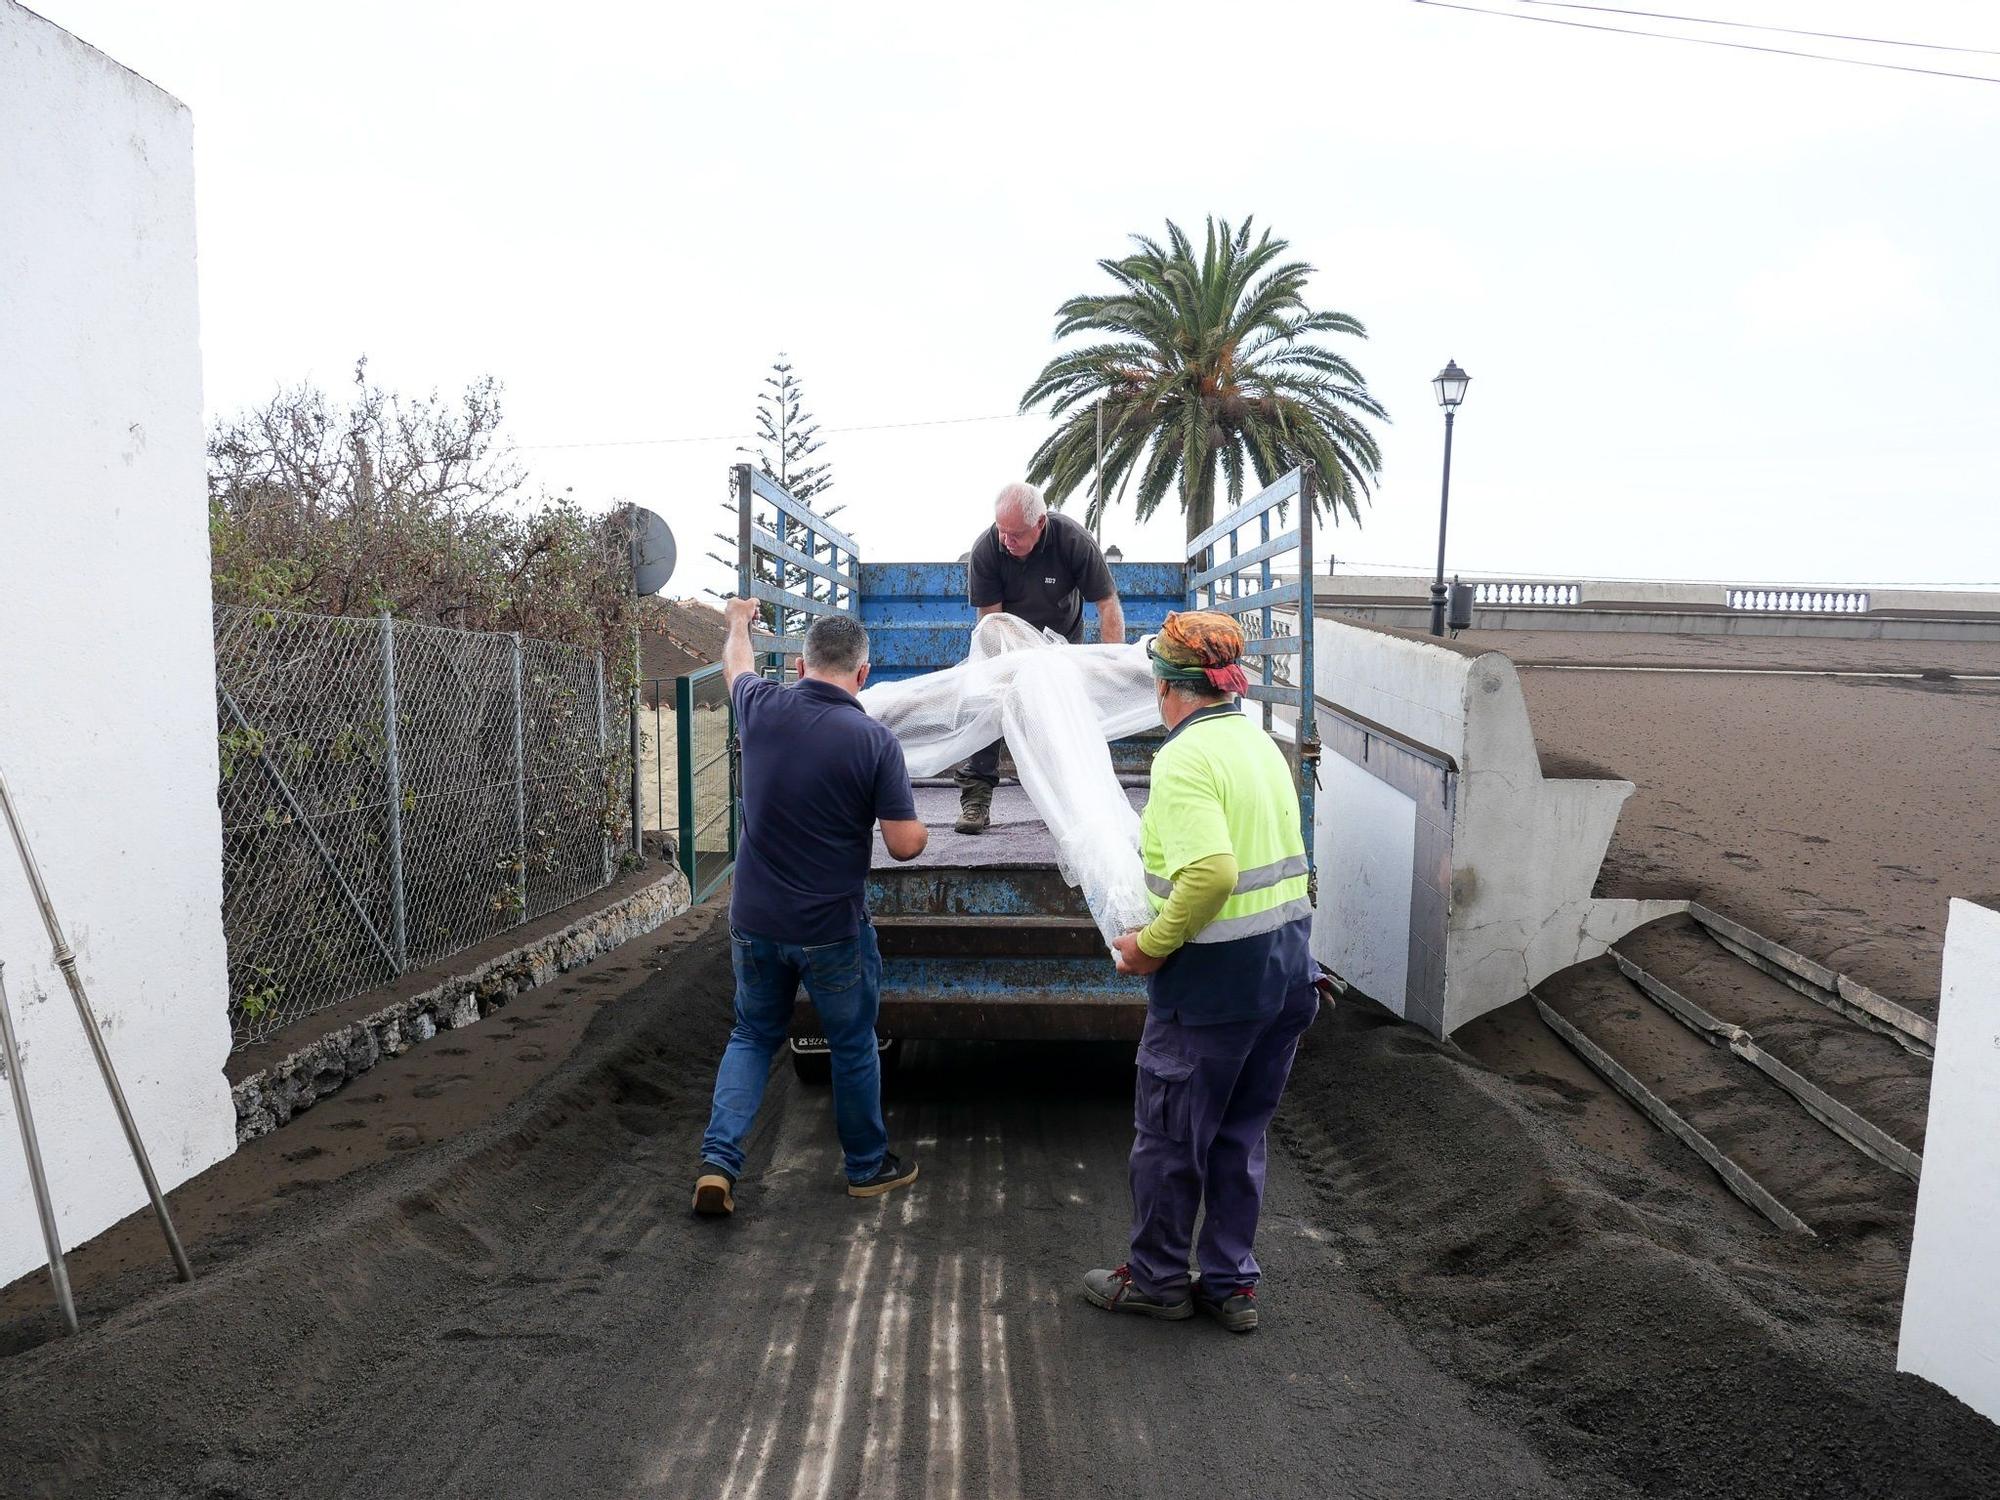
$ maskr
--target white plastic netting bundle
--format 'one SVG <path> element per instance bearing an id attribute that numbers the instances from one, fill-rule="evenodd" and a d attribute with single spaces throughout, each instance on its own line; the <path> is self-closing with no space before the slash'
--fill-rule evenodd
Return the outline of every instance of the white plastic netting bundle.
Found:
<path id="1" fill-rule="evenodd" d="M 981 618 L 973 631 L 968 659 L 952 668 L 863 690 L 863 708 L 898 735 L 911 776 L 937 775 L 1004 735 L 1025 790 L 1054 838 L 1059 873 L 1082 894 L 1106 942 L 1150 920 L 1139 852 L 1139 820 L 1113 770 L 1109 742 L 1160 724 L 1145 644 L 1073 646 L 1001 612 Z"/>

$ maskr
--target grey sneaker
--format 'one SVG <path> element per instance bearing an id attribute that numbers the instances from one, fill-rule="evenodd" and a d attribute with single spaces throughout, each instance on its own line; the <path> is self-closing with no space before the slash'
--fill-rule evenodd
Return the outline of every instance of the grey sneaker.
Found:
<path id="1" fill-rule="evenodd" d="M 990 827 L 993 787 L 975 781 L 961 786 L 961 811 L 954 830 L 961 834 L 981 834 Z"/>
<path id="2" fill-rule="evenodd" d="M 1163 1320 L 1177 1321 L 1191 1318 L 1194 1310 L 1192 1298 L 1184 1291 L 1177 1301 L 1148 1296 L 1134 1287 L 1129 1267 L 1122 1265 L 1114 1269 L 1090 1271 L 1083 1280 L 1085 1298 L 1093 1305 L 1110 1311 L 1131 1313 Z"/>
<path id="3" fill-rule="evenodd" d="M 850 1181 L 847 1191 L 850 1196 L 858 1198 L 871 1198 L 881 1196 L 897 1188 L 905 1186 L 915 1181 L 919 1172 L 917 1162 L 903 1160 L 889 1152 L 875 1173 L 861 1182 Z"/>
<path id="4" fill-rule="evenodd" d="M 1255 1287 L 1240 1289 L 1224 1298 L 1215 1299 L 1196 1293 L 1194 1299 L 1200 1310 L 1229 1331 L 1235 1333 L 1250 1333 L 1258 1329 L 1259 1315 L 1255 1300 Z"/>

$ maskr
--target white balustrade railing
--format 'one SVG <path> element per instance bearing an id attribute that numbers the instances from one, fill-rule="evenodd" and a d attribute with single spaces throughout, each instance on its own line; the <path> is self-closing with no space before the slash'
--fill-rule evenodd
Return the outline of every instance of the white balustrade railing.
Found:
<path id="1" fill-rule="evenodd" d="M 1729 608 L 1749 611 L 1803 613 L 1867 613 L 1871 605 L 1868 592 L 1855 590 L 1732 588 L 1726 591 L 1726 601 Z"/>
<path id="2" fill-rule="evenodd" d="M 1582 602 L 1582 587 L 1576 583 L 1494 581 L 1474 584 L 1474 604 L 1491 606 L 1526 605 L 1575 606 Z"/>

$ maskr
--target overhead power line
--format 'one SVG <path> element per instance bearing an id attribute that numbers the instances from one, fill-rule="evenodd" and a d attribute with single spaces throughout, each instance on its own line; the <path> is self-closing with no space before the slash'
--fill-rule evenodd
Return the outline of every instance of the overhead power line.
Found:
<path id="1" fill-rule="evenodd" d="M 1583 3 L 1578 0 L 1517 0 L 1522 4 L 1553 8 L 1666 20 L 1695 24 L 1858 43 L 1987 56 L 2000 56 L 2000 49 L 1972 47 L 1845 34 L 1734 20 L 1700 17 Z"/>
<path id="2" fill-rule="evenodd" d="M 1628 36 L 1739 50 L 1936 77 L 2000 84 L 2000 76 L 1968 73 L 1840 56 L 1819 52 L 1610 25 L 1457 2 L 1453 0 L 1411 0 L 1415 4 L 1536 23 Z"/>
<path id="3" fill-rule="evenodd" d="M 517 445 L 524 450 L 544 450 L 643 446 L 755 440 L 760 434 L 740 432 L 736 433 L 613 440 L 597 440 Z M 827 435 L 991 422 L 1022 419 L 1028 414 L 1014 413 L 829 427 L 823 427 L 818 430 Z"/>

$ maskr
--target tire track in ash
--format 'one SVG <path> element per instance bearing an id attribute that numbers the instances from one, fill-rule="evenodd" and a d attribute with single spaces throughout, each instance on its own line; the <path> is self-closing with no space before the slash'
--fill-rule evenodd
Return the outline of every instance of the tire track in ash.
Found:
<path id="1" fill-rule="evenodd" d="M 1561 1493 L 1506 1433 L 1477 1421 L 1448 1390 L 1414 1393 L 1430 1376 L 1403 1348 L 1382 1354 L 1384 1326 L 1323 1336 L 1348 1318 L 1310 1307 L 1309 1283 L 1339 1271 L 1337 1258 L 1291 1208 L 1274 1208 L 1273 1274 L 1304 1282 L 1290 1332 L 1236 1341 L 1203 1324 L 1165 1326 L 1105 1318 L 1074 1295 L 1079 1272 L 1115 1251 L 1125 1232 L 1124 1157 L 1129 1138 L 1129 1076 L 1122 1059 L 1092 1065 L 1089 1093 L 1064 1084 L 1015 1095 L 1024 1075 L 955 1048 L 912 1061 L 890 1113 L 892 1138 L 922 1150 L 925 1173 L 915 1188 L 874 1206 L 841 1195 L 826 1095 L 779 1080 L 787 1120 L 765 1159 L 752 1158 L 737 1220 L 720 1228 L 706 1317 L 743 1360 L 716 1360 L 700 1399 L 736 1421 L 741 1458 L 722 1459 L 700 1436 L 714 1419 L 681 1412 L 661 1423 L 637 1493 L 755 1499 L 843 1494 L 963 1497 L 1056 1493 L 1205 1493 L 1265 1470 L 1272 1495 L 1343 1493 L 1328 1477 L 1349 1476 L 1352 1494 L 1402 1494 L 1411 1482 L 1449 1487 L 1471 1472 L 1490 1479 L 1483 1494 Z M 1243 1447 L 1202 1443 L 1199 1392 L 1215 1381 Z M 804 1303 L 770 1297 L 777 1269 L 806 1259 L 825 1271 Z M 1355 1380 L 1335 1352 L 1359 1346 L 1375 1378 Z M 1427 1413 L 1472 1441 L 1425 1436 Z M 1356 1401 L 1373 1408 L 1363 1418 L 1324 1423 Z M 1300 1190 L 1281 1164 L 1277 1190 L 1295 1203 Z M 1316 1355 L 1304 1368 L 1291 1356 L 1309 1346 Z"/>
<path id="2" fill-rule="evenodd" d="M 925 1173 L 913 1189 L 865 1203 L 844 1195 L 828 1094 L 776 1076 L 731 1222 L 694 1220 L 685 1199 L 728 1005 L 726 956 L 711 944 L 606 1020 L 574 1065 L 466 1142 L 409 1153 L 392 1171 L 328 1195 L 311 1225 L 196 1286 L 167 1293 L 129 1326 L 27 1358 L 51 1430 L 104 1430 L 114 1411 L 141 1412 L 130 1452 L 100 1442 L 87 1469 L 92 1493 L 487 1496 L 497 1494 L 802 1497 L 1126 1494 L 1302 1496 L 1446 1493 L 1542 1497 L 1564 1493 L 1506 1426 L 1472 1409 L 1463 1390 L 1418 1357 L 1382 1310 L 1356 1294 L 1329 1243 L 1306 1233 L 1310 1197 L 1282 1153 L 1273 1158 L 1266 1330 L 1235 1339 L 1201 1321 L 1167 1326 L 1105 1315 L 1081 1302 L 1080 1272 L 1119 1259 L 1128 1227 L 1129 1048 L 914 1048 L 889 1100 L 892 1138 L 920 1149 Z M 43 1442 L 22 1488 L 52 1494 L 63 1460 Z M 11 1466 L 29 1441 L 0 1432 L 0 1460 Z M 189 1350 L 206 1351 L 200 1379 L 150 1373 L 189 1371 Z"/>
<path id="3" fill-rule="evenodd" d="M 631 1193 L 533 1255 L 537 1268 L 616 1252 L 600 1296 L 566 1299 L 556 1282 L 528 1283 L 506 1329 L 548 1328 L 552 1305 L 587 1304 L 558 1344 L 489 1351 L 462 1399 L 430 1408 L 432 1420 L 471 1435 L 448 1462 L 411 1463 L 407 1450 L 354 1486 L 467 1494 L 547 1489 L 729 1500 L 811 1500 L 847 1494 L 924 1496 L 926 1500 L 1069 1493 L 1213 1494 L 1257 1472 L 1271 1496 L 1437 1492 L 1479 1474 L 1484 1494 L 1560 1494 L 1510 1434 L 1479 1419 L 1404 1346 L 1379 1312 L 1348 1293 L 1326 1294 L 1342 1277 L 1338 1258 L 1298 1210 L 1304 1197 L 1288 1162 L 1275 1162 L 1266 1260 L 1277 1295 L 1271 1326 L 1255 1340 L 1234 1339 L 1202 1322 L 1168 1326 L 1108 1317 L 1083 1305 L 1074 1285 L 1082 1270 L 1118 1255 L 1128 1224 L 1129 1065 L 1119 1053 L 936 1048 L 914 1057 L 890 1107 L 892 1140 L 920 1149 L 925 1173 L 913 1189 L 863 1204 L 842 1193 L 828 1095 L 780 1075 L 730 1223 L 694 1222 L 681 1208 L 686 1146 L 661 1132 L 641 1142 L 633 1169 L 659 1185 L 656 1202 Z M 657 1258 L 691 1242 L 700 1250 L 683 1282 L 660 1285 Z M 399 1399 L 414 1399 L 425 1364 L 417 1360 Z M 1207 1440 L 1215 1411 L 1230 1442 Z"/>

